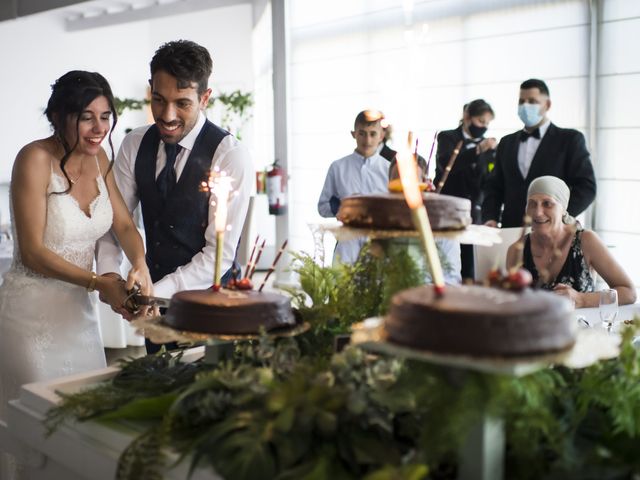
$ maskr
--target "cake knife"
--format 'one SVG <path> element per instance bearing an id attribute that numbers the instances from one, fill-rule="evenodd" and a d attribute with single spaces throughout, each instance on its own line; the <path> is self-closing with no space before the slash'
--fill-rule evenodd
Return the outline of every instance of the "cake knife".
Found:
<path id="1" fill-rule="evenodd" d="M 166 298 L 143 295 L 140 292 L 140 288 L 136 285 L 126 293 L 128 294 L 124 301 L 124 306 L 130 313 L 136 313 L 143 306 L 148 306 L 164 308 L 168 308 L 170 304 L 170 299 Z"/>

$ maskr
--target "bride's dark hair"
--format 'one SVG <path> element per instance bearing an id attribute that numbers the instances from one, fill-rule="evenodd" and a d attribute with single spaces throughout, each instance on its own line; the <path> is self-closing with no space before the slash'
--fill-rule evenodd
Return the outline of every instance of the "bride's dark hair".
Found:
<path id="1" fill-rule="evenodd" d="M 110 85 L 102 75 L 96 72 L 74 70 L 63 75 L 51 86 L 52 90 L 45 113 L 54 131 L 54 135 L 60 142 L 64 150 L 64 154 L 60 162 L 61 169 L 69 184 L 68 188 L 63 192 L 54 193 L 68 193 L 72 183 L 65 169 L 65 165 L 69 157 L 78 144 L 80 138 L 77 134 L 75 145 L 70 145 L 65 137 L 65 133 L 69 119 L 75 116 L 76 132 L 78 132 L 80 116 L 90 103 L 100 96 L 104 96 L 107 100 L 113 119 L 112 125 L 108 137 L 108 141 L 111 151 L 111 159 L 109 167 L 104 176 L 108 174 L 112 167 L 115 155 L 111 136 L 117 122 L 117 115 L 114 97 Z"/>

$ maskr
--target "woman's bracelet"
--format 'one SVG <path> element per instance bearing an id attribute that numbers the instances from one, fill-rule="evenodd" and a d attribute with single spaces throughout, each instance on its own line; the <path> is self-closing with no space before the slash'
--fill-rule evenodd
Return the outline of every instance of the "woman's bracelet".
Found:
<path id="1" fill-rule="evenodd" d="M 95 272 L 91 272 L 91 278 L 88 284 L 87 289 L 88 292 L 93 292 L 95 289 L 97 281 L 97 276 Z"/>

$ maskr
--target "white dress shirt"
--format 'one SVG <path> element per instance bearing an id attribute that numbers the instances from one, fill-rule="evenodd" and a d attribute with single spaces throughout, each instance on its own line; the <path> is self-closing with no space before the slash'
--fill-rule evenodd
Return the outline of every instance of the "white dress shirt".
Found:
<path id="1" fill-rule="evenodd" d="M 547 119 L 539 128 L 540 138 L 538 139 L 531 136 L 525 141 L 519 143 L 518 152 L 518 165 L 523 178 L 526 178 L 533 159 L 542 139 L 546 133 L 550 124 L 550 120 Z"/>
<path id="2" fill-rule="evenodd" d="M 443 275 L 445 283 L 451 285 L 458 285 L 462 283 L 461 270 L 461 266 L 460 243 L 456 240 L 445 238 L 437 238 L 435 241 L 440 257 L 446 259 L 446 265 L 443 266 Z M 426 283 L 432 283 L 431 273 L 427 273 Z"/>
<path id="3" fill-rule="evenodd" d="M 460 243 L 456 240 L 448 238 L 435 238 L 436 246 L 441 263 L 444 280 L 446 285 L 458 285 L 462 283 L 461 272 L 461 264 Z M 418 238 L 395 238 L 391 241 L 397 245 L 406 245 L 407 251 L 409 255 L 418 266 L 425 269 L 425 284 L 432 284 L 433 282 L 424 249 Z"/>
<path id="4" fill-rule="evenodd" d="M 232 228 L 224 233 L 222 272 L 226 272 L 231 267 L 246 216 L 254 179 L 254 168 L 247 149 L 232 135 L 226 135 L 213 155 L 211 167 L 217 166 L 235 180 L 232 187 L 238 192 L 229 199 L 227 223 Z M 180 267 L 173 273 L 166 276 L 154 284 L 154 295 L 169 298 L 178 291 L 209 288 L 213 282 L 216 246 L 215 219 L 215 206 L 210 206 L 208 216 L 209 222 L 205 232 L 205 247 L 193 257 L 189 263 Z M 135 177 L 135 161 L 143 137 L 150 125 L 133 130 L 126 136 L 119 150 L 114 167 L 115 179 L 124 200 L 131 213 L 137 207 L 139 199 Z M 112 234 L 106 234 L 98 243 L 96 248 L 97 260 L 97 273 L 120 272 L 122 253 Z M 180 178 L 198 135 L 205 124 L 205 115 L 201 112 L 195 126 L 179 143 L 182 148 L 175 161 L 176 180 Z M 156 162 L 156 178 L 166 163 L 166 153 L 161 140 Z"/>
<path id="5" fill-rule="evenodd" d="M 355 151 L 349 155 L 333 162 L 330 167 L 318 202 L 318 213 L 324 217 L 335 217 L 330 207 L 330 199 L 334 196 L 341 200 L 348 196 L 359 194 L 388 193 L 389 173 L 390 162 L 377 153 L 367 159 Z M 353 263 L 357 260 L 360 249 L 366 240 L 357 240 L 338 242 L 334 256 L 334 260 L 339 258 L 342 263 Z"/>

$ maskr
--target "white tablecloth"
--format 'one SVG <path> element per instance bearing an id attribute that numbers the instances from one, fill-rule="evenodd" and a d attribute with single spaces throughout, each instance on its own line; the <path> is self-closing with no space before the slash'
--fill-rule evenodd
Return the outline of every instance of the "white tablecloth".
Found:
<path id="1" fill-rule="evenodd" d="M 103 342 L 106 348 L 124 348 L 128 346 L 141 346 L 145 345 L 144 337 L 137 334 L 127 321 L 123 319 L 120 315 L 113 312 L 109 306 L 103 303 L 98 301 L 98 312 Z"/>
<path id="2" fill-rule="evenodd" d="M 576 309 L 575 312 L 576 317 L 581 316 L 593 327 L 601 327 L 602 323 L 599 314 L 599 308 L 595 307 L 596 308 L 584 308 Z M 634 318 L 634 316 L 640 316 L 640 302 L 635 304 L 627 305 L 619 307 L 618 314 L 616 320 L 617 322 L 621 322 L 625 320 L 630 320 Z"/>

